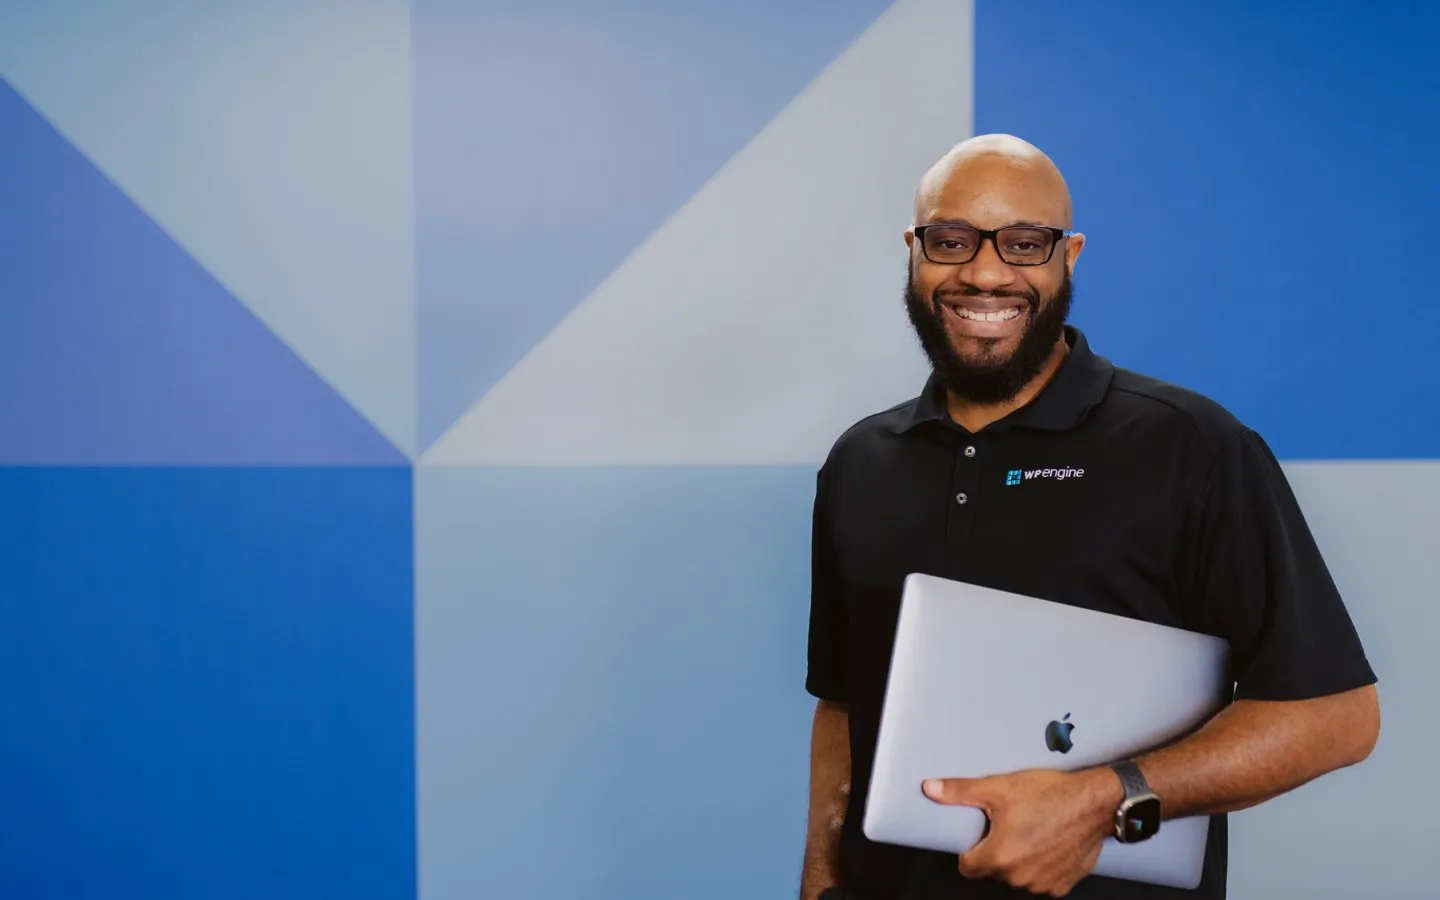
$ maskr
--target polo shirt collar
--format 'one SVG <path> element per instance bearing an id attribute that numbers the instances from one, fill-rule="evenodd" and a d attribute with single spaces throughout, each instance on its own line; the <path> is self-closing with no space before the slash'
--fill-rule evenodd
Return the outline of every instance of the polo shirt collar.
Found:
<path id="1" fill-rule="evenodd" d="M 1093 353 L 1083 332 L 1076 327 L 1066 325 L 1065 336 L 1071 349 L 1060 369 L 1041 393 L 1026 406 L 1011 413 L 990 427 L 1021 427 L 1049 430 L 1065 430 L 1077 426 L 1094 406 L 1104 399 L 1112 379 L 1114 366 L 1107 358 Z M 909 414 L 902 419 L 896 431 L 904 433 L 926 422 L 950 423 L 943 388 L 932 373 L 920 395 L 911 402 Z"/>

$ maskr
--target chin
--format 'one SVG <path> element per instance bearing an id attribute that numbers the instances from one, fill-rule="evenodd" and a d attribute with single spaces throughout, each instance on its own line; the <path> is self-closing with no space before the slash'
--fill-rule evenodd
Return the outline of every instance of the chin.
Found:
<path id="1" fill-rule="evenodd" d="M 978 338 L 970 336 L 956 336 L 951 334 L 951 348 L 961 360 L 970 365 L 998 367 L 1010 361 L 1019 347 L 1023 335 L 1000 338 Z"/>

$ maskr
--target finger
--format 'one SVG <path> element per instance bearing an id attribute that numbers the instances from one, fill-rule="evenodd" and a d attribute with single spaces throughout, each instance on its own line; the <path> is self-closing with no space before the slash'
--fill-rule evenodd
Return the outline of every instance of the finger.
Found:
<path id="1" fill-rule="evenodd" d="M 1045 892 L 1048 896 L 1059 898 L 1068 897 L 1077 882 L 1073 881 L 1066 881 L 1048 888 Z"/>
<path id="2" fill-rule="evenodd" d="M 989 878 L 997 873 L 983 841 L 976 848 L 959 856 L 958 861 L 958 871 L 964 877 L 972 879 Z"/>
<path id="3" fill-rule="evenodd" d="M 1097 843 L 1095 847 L 1089 851 L 1076 862 L 1057 861 L 1045 874 L 1042 880 L 1047 886 L 1046 891 L 1050 896 L 1060 897 L 1067 896 L 1093 871 L 1101 852 L 1101 845 Z"/>
<path id="4" fill-rule="evenodd" d="M 927 779 L 922 785 L 922 789 L 926 796 L 936 802 L 948 805 L 962 805 L 988 809 L 995 804 L 998 792 L 996 780 L 992 778 L 969 779 L 963 778 Z"/>
<path id="5" fill-rule="evenodd" d="M 1002 868 L 997 858 L 997 850 L 1001 849 L 988 836 L 979 841 L 972 849 L 958 856 L 958 868 L 961 874 L 969 878 L 997 877 L 1000 873 Z"/>

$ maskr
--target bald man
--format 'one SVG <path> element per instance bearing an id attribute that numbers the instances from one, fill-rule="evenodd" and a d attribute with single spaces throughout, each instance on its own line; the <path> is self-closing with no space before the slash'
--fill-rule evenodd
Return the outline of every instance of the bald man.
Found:
<path id="1" fill-rule="evenodd" d="M 1227 814 L 1258 804 L 1367 757 L 1379 736 L 1376 676 L 1278 463 L 1261 437 L 1207 397 L 1116 366 L 1095 352 L 1069 319 L 1073 274 L 1086 239 L 1074 230 L 1070 192 L 1058 168 L 1040 149 L 1009 135 L 985 135 L 954 146 L 921 180 L 905 241 L 909 254 L 905 309 L 933 371 L 917 398 L 859 421 L 839 437 L 818 474 L 814 511 L 807 689 L 817 699 L 812 728 L 809 820 L 800 900 L 929 900 L 1040 895 L 1094 898 L 1220 898 L 1226 894 Z M 1167 748 L 1085 771 L 1034 770 L 969 780 L 944 771 L 917 788 L 935 803 L 976 806 L 991 822 L 986 838 L 959 857 L 870 842 L 861 829 L 903 579 L 915 571 L 1220 636 L 1231 646 L 1236 699 L 1196 733 Z M 1161 818 L 1211 816 L 1204 874 L 1198 891 L 1185 891 L 1090 874 L 1120 810 L 1137 785 L 1160 799 Z"/>

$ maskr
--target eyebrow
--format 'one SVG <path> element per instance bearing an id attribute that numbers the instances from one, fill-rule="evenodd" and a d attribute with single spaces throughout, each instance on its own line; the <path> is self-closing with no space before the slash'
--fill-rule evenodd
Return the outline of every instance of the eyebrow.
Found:
<path id="1" fill-rule="evenodd" d="M 965 218 L 936 218 L 925 224 L 940 225 L 954 225 L 978 228 L 980 227 Z M 1051 227 L 1038 221 L 1028 220 L 1013 220 L 998 226 L 999 228 L 1012 227 Z"/>

